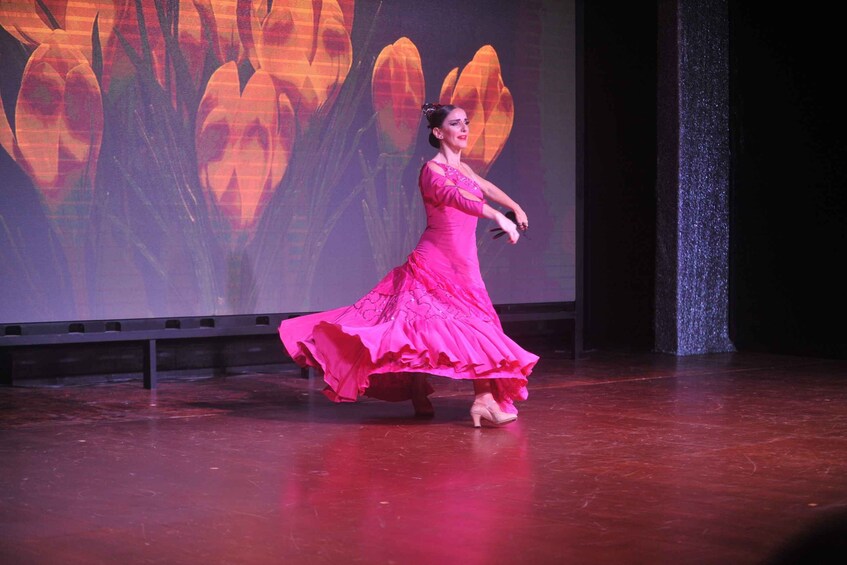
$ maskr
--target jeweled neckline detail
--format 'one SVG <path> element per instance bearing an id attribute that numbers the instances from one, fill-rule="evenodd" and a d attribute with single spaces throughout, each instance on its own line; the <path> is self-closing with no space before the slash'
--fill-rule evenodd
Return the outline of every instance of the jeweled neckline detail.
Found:
<path id="1" fill-rule="evenodd" d="M 465 174 L 462 170 L 447 163 L 443 163 L 435 160 L 430 160 L 430 162 L 443 166 L 452 170 L 456 172 L 460 177 L 462 179 L 468 182 L 482 194 L 482 189 L 480 185 L 472 178 Z"/>
<path id="2" fill-rule="evenodd" d="M 456 172 L 464 178 L 476 184 L 477 184 L 475 180 L 468 176 L 463 170 L 451 165 L 447 163 L 443 163 L 438 161 L 431 160 L 430 162 L 443 166 L 452 170 Z"/>
<path id="3" fill-rule="evenodd" d="M 438 162 L 440 161 L 431 160 L 431 162 L 451 168 L 460 172 L 464 172 L 462 170 L 448 163 Z"/>

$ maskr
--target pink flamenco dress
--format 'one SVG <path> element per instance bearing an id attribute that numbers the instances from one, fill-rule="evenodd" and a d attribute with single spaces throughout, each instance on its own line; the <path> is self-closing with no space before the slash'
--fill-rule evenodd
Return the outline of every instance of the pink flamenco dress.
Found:
<path id="1" fill-rule="evenodd" d="M 280 338 L 292 359 L 300 365 L 321 369 L 327 385 L 323 393 L 335 402 L 354 401 L 362 395 L 389 401 L 409 400 L 412 396 L 412 375 L 423 373 L 455 379 L 492 379 L 492 392 L 501 409 L 509 413 L 518 413 L 513 402 L 527 398 L 527 378 L 538 359 L 505 335 L 481 277 L 476 246 L 477 219 L 483 216 L 483 194 L 477 183 L 449 165 L 431 161 L 421 169 L 419 182 L 427 217 L 427 227 L 406 263 L 392 270 L 367 294 L 353 305 L 284 320 L 279 327 Z M 458 188 L 476 196 L 478 200 L 465 197 Z"/>

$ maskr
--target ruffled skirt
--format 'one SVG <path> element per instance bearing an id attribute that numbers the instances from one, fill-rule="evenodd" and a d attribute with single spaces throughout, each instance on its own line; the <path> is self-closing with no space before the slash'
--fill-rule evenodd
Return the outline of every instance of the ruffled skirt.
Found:
<path id="1" fill-rule="evenodd" d="M 413 252 L 405 264 L 392 270 L 368 294 L 351 306 L 284 320 L 279 327 L 280 338 L 292 359 L 302 366 L 310 366 L 322 370 L 327 387 L 324 392 L 333 402 L 355 401 L 361 394 L 391 402 L 411 399 L 411 379 L 413 374 L 424 373 L 456 379 L 491 379 L 493 395 L 503 410 L 516 414 L 513 401 L 527 399 L 527 377 L 538 360 L 537 356 L 526 351 L 505 335 L 485 289 L 457 285 L 435 272 L 428 271 Z"/>

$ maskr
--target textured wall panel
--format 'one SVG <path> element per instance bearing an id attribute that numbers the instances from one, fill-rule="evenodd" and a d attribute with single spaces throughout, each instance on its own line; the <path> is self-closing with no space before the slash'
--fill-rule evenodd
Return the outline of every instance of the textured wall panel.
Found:
<path id="1" fill-rule="evenodd" d="M 727 5 L 725 0 L 660 2 L 658 117 L 659 153 L 657 179 L 658 208 L 657 238 L 656 348 L 660 351 L 681 355 L 734 350 L 728 335 L 728 273 L 729 217 L 728 201 L 730 162 L 729 148 L 728 35 Z"/>

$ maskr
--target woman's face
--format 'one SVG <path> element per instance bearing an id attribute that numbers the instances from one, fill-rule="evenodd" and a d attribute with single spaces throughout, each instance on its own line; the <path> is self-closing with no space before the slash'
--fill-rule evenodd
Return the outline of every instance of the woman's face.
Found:
<path id="1" fill-rule="evenodd" d="M 466 147 L 467 143 L 470 123 L 464 110 L 460 108 L 455 108 L 446 117 L 440 127 L 433 129 L 435 135 L 442 143 L 454 149 L 462 149 Z"/>

